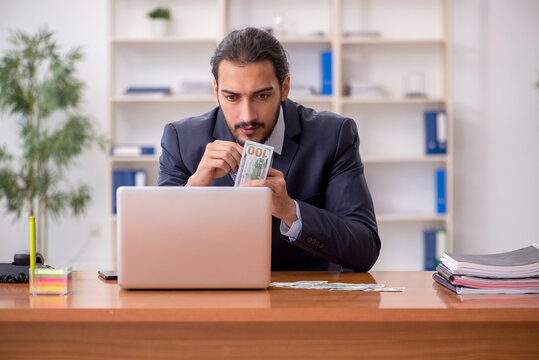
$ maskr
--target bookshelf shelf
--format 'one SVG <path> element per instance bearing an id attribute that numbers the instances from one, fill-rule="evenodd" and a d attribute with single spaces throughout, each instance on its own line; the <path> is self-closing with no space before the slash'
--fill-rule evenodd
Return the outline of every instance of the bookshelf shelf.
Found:
<path id="1" fill-rule="evenodd" d="M 147 155 L 143 156 L 111 156 L 110 158 L 111 162 L 116 163 L 151 163 L 158 162 L 159 160 L 159 156 L 155 155 Z"/>
<path id="2" fill-rule="evenodd" d="M 217 44 L 219 40 L 216 38 L 207 38 L 185 37 L 165 37 L 163 38 L 114 38 L 110 40 L 112 45 L 141 45 L 164 44 L 172 45 L 176 44 L 178 45 L 187 44 L 208 44 L 213 45 Z"/>
<path id="3" fill-rule="evenodd" d="M 415 222 L 443 222 L 447 221 L 447 215 L 431 214 L 396 214 L 380 213 L 376 215 L 378 222 L 389 223 Z"/>
<path id="4" fill-rule="evenodd" d="M 443 104 L 446 100 L 442 98 L 415 98 L 393 97 L 381 97 L 377 98 L 373 97 L 369 98 L 355 97 L 351 97 L 347 96 L 342 98 L 342 103 L 345 104 L 403 104 Z"/>
<path id="5" fill-rule="evenodd" d="M 316 95 L 305 95 L 295 96 L 292 94 L 288 97 L 294 101 L 301 103 L 305 102 L 308 103 L 331 103 L 336 100 L 332 96 Z"/>
<path id="6" fill-rule="evenodd" d="M 445 44 L 445 40 L 443 39 L 428 38 L 422 39 L 421 38 L 415 39 L 409 39 L 387 38 L 377 38 L 354 36 L 347 37 L 342 37 L 341 40 L 342 44 L 347 45 L 437 45 L 441 46 Z"/>
<path id="7" fill-rule="evenodd" d="M 427 155 L 407 156 L 385 155 L 366 155 L 362 157 L 362 161 L 367 164 L 368 163 L 446 163 L 449 158 L 445 155 Z"/>
<path id="8" fill-rule="evenodd" d="M 376 216 L 378 222 L 383 223 L 403 223 L 408 222 L 412 223 L 417 222 L 443 222 L 447 220 L 447 215 L 429 214 L 389 214 L 377 213 Z M 117 217 L 114 213 L 111 217 L 111 220 L 115 222 L 117 221 Z"/>
<path id="9" fill-rule="evenodd" d="M 280 36 L 282 37 L 277 37 L 279 41 L 283 44 L 330 44 L 332 39 L 328 36 Z"/>
<path id="10" fill-rule="evenodd" d="M 195 102 L 200 103 L 216 103 L 216 98 L 212 95 L 120 95 L 112 98 L 112 102 L 117 104 L 128 103 L 191 103 Z"/>

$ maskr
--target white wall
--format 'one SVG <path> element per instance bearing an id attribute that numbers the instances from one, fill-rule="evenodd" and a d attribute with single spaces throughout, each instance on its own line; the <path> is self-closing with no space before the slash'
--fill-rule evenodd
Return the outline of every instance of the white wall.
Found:
<path id="1" fill-rule="evenodd" d="M 453 87 L 455 112 L 455 250 L 461 252 L 494 252 L 508 250 L 538 241 L 539 223 L 539 92 L 534 86 L 539 77 L 539 0 L 453 0 Z M 107 129 L 107 70 L 107 0 L 84 1 L 64 0 L 0 0 L 0 54 L 8 48 L 8 29 L 20 29 L 33 33 L 44 23 L 56 32 L 56 37 L 64 50 L 82 44 L 86 56 L 78 74 L 87 85 L 86 96 L 83 111 L 94 119 L 104 133 Z M 94 149 L 82 156 L 69 175 L 74 182 L 83 181 L 93 188 L 93 199 L 84 217 L 80 219 L 66 218 L 50 225 L 50 254 L 48 262 L 56 266 L 72 265 L 77 269 L 95 269 L 109 267 L 109 227 L 105 204 L 106 198 L 105 179 L 107 166 L 105 154 Z M 0 262 L 10 261 L 13 251 L 28 247 L 27 219 L 16 221 L 0 209 Z M 14 120 L 0 115 L 0 144 L 8 144 L 10 150 L 15 151 L 18 145 Z"/>
<path id="2" fill-rule="evenodd" d="M 78 68 L 79 77 L 87 84 L 82 112 L 91 117 L 102 132 L 108 131 L 107 123 L 108 111 L 107 95 L 108 89 L 107 0 L 78 1 L 66 0 L 20 0 L 14 1 L 0 0 L 0 53 L 4 54 L 5 50 L 10 48 L 8 29 L 17 29 L 33 34 L 44 25 L 55 32 L 55 38 L 64 51 L 82 45 L 85 58 Z M 74 184 L 81 182 L 88 184 L 92 189 L 92 200 L 85 215 L 80 218 L 65 217 L 57 223 L 53 222 L 49 225 L 49 255 L 47 262 L 57 266 L 71 265 L 78 269 L 88 269 L 105 268 L 109 266 L 108 223 L 104 205 L 106 200 L 105 182 L 106 156 L 97 149 L 92 149 L 79 158 L 69 173 L 70 180 Z M 28 215 L 24 214 L 21 221 L 15 221 L 13 216 L 7 214 L 2 203 L 0 209 L 0 262 L 11 261 L 14 251 L 28 248 Z M 15 152 L 21 147 L 17 137 L 17 126 L 15 120 L 3 114 L 0 117 L 0 144 L 8 144 L 8 150 Z"/>
<path id="3" fill-rule="evenodd" d="M 535 85 L 539 80 L 539 0 L 454 0 L 453 5 L 453 87 L 455 124 L 455 251 L 475 253 L 504 251 L 526 246 L 539 241 L 539 90 Z"/>

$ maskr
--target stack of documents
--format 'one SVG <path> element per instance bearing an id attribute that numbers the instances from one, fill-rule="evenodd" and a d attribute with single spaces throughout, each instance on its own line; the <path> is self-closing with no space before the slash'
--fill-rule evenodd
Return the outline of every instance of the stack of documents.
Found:
<path id="1" fill-rule="evenodd" d="M 441 259 L 441 264 L 437 267 L 437 271 L 433 276 L 434 280 L 458 294 L 512 294 L 539 293 L 539 243 L 535 245 L 508 252 L 484 255 L 451 254 L 445 253 Z"/>
<path id="2" fill-rule="evenodd" d="M 385 92 L 383 87 L 379 84 L 374 83 L 357 81 L 349 80 L 347 83 L 347 90 L 349 97 L 354 97 L 379 98 L 385 96 Z"/>
<path id="3" fill-rule="evenodd" d="M 211 81 L 184 81 L 180 83 L 179 93 L 185 95 L 213 95 L 213 87 Z"/>

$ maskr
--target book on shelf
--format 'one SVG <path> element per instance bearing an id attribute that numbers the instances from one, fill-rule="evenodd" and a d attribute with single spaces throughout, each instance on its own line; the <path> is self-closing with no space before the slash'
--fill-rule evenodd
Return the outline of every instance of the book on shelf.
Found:
<path id="1" fill-rule="evenodd" d="M 321 53 L 321 78 L 322 82 L 321 87 L 321 95 L 333 95 L 332 72 L 332 50 L 326 50 Z"/>
<path id="2" fill-rule="evenodd" d="M 155 146 L 139 145 L 121 144 L 112 146 L 110 153 L 112 156 L 123 157 L 130 157 L 148 155 L 155 155 Z"/>
<path id="3" fill-rule="evenodd" d="M 382 85 L 374 83 L 349 80 L 346 84 L 346 92 L 350 97 L 373 98 L 380 98 L 385 96 L 385 91 Z"/>
<path id="4" fill-rule="evenodd" d="M 447 210 L 447 201 L 446 176 L 446 172 L 445 168 L 435 169 L 435 174 L 436 196 L 436 212 L 439 214 L 446 214 Z"/>
<path id="5" fill-rule="evenodd" d="M 424 113 L 425 123 L 425 148 L 426 154 L 447 154 L 447 116 L 444 110 L 438 111 L 427 111 Z"/>
<path id="6" fill-rule="evenodd" d="M 145 170 L 139 170 L 141 169 L 133 170 L 130 169 L 126 170 L 120 170 L 118 169 L 113 171 L 113 200 L 112 208 L 113 214 L 117 214 L 117 205 L 116 196 L 118 188 L 124 186 L 147 186 L 147 175 Z"/>
<path id="7" fill-rule="evenodd" d="M 432 271 L 436 269 L 436 230 L 424 230 L 424 271 Z"/>
<path id="8" fill-rule="evenodd" d="M 142 86 L 144 87 L 131 86 L 126 89 L 125 92 L 126 95 L 150 95 L 154 94 L 161 95 L 168 95 L 172 93 L 172 92 L 170 87 L 162 87 Z"/>
<path id="9" fill-rule="evenodd" d="M 539 293 L 539 243 L 534 245 L 512 251 L 502 253 L 478 255 L 446 253 L 441 257 L 441 263 L 432 277 L 435 281 L 458 294 L 512 294 Z"/>
<path id="10" fill-rule="evenodd" d="M 441 258 L 444 253 L 446 249 L 446 230 L 442 229 L 430 229 L 424 231 L 424 271 L 434 271 L 441 261 Z"/>
<path id="11" fill-rule="evenodd" d="M 379 30 L 366 28 L 364 29 L 352 30 L 344 32 L 343 35 L 345 37 L 380 37 L 381 34 Z"/>
<path id="12" fill-rule="evenodd" d="M 207 95 L 209 96 L 214 95 L 214 89 L 212 85 L 211 81 L 181 81 L 178 93 L 184 95 Z"/>
<path id="13" fill-rule="evenodd" d="M 314 87 L 307 85 L 295 84 L 297 85 L 291 85 L 290 88 L 290 93 L 292 97 L 297 96 L 311 96 L 316 95 L 316 90 Z"/>
<path id="14" fill-rule="evenodd" d="M 436 230 L 436 256 L 435 263 L 436 261 L 436 266 L 440 265 L 442 256 L 446 252 L 447 248 L 447 231 L 444 229 L 440 229 Z"/>

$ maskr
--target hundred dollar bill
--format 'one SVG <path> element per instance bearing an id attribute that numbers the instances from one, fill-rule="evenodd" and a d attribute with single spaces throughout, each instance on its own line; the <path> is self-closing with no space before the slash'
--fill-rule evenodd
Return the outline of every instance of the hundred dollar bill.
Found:
<path id="1" fill-rule="evenodd" d="M 251 141 L 246 141 L 244 145 L 243 151 L 239 167 L 237 173 L 234 186 L 237 187 L 250 180 L 261 179 L 265 179 L 270 166 L 274 148 L 273 147 L 261 144 Z"/>

